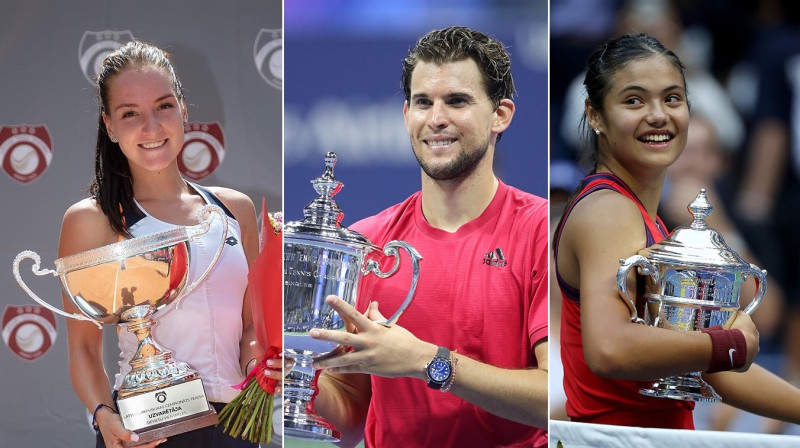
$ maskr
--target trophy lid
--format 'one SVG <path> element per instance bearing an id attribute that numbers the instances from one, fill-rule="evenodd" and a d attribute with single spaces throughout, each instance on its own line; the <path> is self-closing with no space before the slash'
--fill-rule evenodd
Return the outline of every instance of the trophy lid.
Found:
<path id="1" fill-rule="evenodd" d="M 694 219 L 691 225 L 679 227 L 667 238 L 641 251 L 641 255 L 651 260 L 671 265 L 716 269 L 730 271 L 750 266 L 734 251 L 727 245 L 719 232 L 707 226 L 706 219 L 713 210 L 712 205 L 708 202 L 705 189 L 701 189 L 699 194 L 687 207 Z"/>
<path id="2" fill-rule="evenodd" d="M 341 221 L 344 215 L 341 209 L 333 198 L 341 189 L 344 184 L 334 178 L 334 167 L 338 159 L 334 152 L 328 152 L 325 157 L 325 170 L 321 176 L 310 181 L 319 196 L 305 207 L 303 213 L 305 218 L 301 221 L 293 221 L 284 224 L 284 236 L 286 240 L 302 240 L 317 241 L 372 249 L 376 248 L 366 237 L 359 233 L 341 226 Z"/>

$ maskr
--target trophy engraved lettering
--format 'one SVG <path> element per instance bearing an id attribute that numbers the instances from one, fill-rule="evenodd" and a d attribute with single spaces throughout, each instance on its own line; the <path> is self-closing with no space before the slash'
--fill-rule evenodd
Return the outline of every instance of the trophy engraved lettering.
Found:
<path id="1" fill-rule="evenodd" d="M 312 359 L 338 353 L 341 348 L 332 343 L 312 339 L 308 332 L 313 328 L 332 329 L 346 331 L 344 320 L 324 301 L 328 295 L 335 294 L 354 307 L 361 277 L 372 273 L 381 278 L 389 277 L 398 270 L 400 263 L 399 248 L 408 252 L 412 266 L 412 280 L 408 294 L 399 308 L 384 324 L 389 325 L 396 322 L 412 300 L 419 275 L 419 262 L 422 258 L 410 244 L 397 240 L 387 243 L 383 251 L 385 255 L 394 257 L 394 265 L 388 272 L 381 272 L 378 261 L 365 259 L 370 252 L 382 250 L 361 234 L 341 226 L 342 212 L 333 197 L 344 185 L 334 178 L 334 166 L 338 158 L 330 151 L 325 158 L 325 172 L 311 183 L 319 196 L 304 209 L 304 220 L 286 223 L 284 227 L 284 343 L 286 356 L 295 359 L 295 366 L 284 381 L 284 432 L 287 437 L 320 441 L 338 442 L 341 436 L 331 424 L 313 411 L 317 372 L 311 366 Z"/>
<path id="2" fill-rule="evenodd" d="M 746 262 L 726 244 L 720 234 L 706 225 L 706 217 L 714 210 L 706 197 L 705 188 L 700 193 L 688 207 L 694 218 L 690 226 L 677 228 L 671 236 L 620 262 L 621 266 L 617 274 L 617 285 L 623 299 L 631 312 L 631 321 L 643 324 L 681 331 L 698 331 L 718 325 L 724 325 L 739 308 L 740 287 L 752 274 L 757 286 L 755 296 L 744 311 L 750 315 L 760 304 L 766 291 L 766 271 Z M 642 395 L 688 401 L 709 402 L 719 401 L 720 397 L 712 387 L 701 378 L 700 371 L 659 379 L 639 391 Z M 627 274 L 635 265 L 638 269 L 638 273 L 644 277 L 645 303 L 643 317 L 637 312 L 636 299 L 630 295 L 627 289 Z"/>
<path id="3" fill-rule="evenodd" d="M 94 323 L 100 328 L 104 325 L 122 325 L 137 336 L 139 342 L 135 355 L 130 362 L 132 369 L 125 377 L 118 393 L 117 407 L 125 427 L 141 436 L 138 441 L 124 446 L 133 446 L 217 423 L 217 415 L 207 400 L 200 376 L 187 363 L 172 358 L 171 352 L 160 347 L 151 337 L 151 327 L 156 324 L 155 317 L 167 311 L 180 312 L 178 304 L 206 278 L 221 254 L 227 234 L 227 222 L 224 212 L 218 206 L 206 205 L 198 213 L 199 225 L 179 227 L 171 230 L 132 238 L 55 260 L 55 270 L 41 269 L 41 257 L 33 251 L 22 251 L 14 260 L 13 273 L 20 286 L 34 300 L 56 313 L 67 317 Z M 70 314 L 42 300 L 24 283 L 19 270 L 20 263 L 26 259 L 33 259 L 32 272 L 38 276 L 52 275 L 60 277 L 64 293 L 82 314 Z M 222 221 L 222 235 L 218 248 L 209 265 L 193 283 L 187 285 L 191 256 L 189 241 L 208 232 L 215 215 Z"/>

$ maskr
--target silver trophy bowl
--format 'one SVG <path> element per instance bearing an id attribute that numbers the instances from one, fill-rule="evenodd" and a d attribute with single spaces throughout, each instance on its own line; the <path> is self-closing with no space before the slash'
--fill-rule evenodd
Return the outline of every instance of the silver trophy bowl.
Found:
<path id="1" fill-rule="evenodd" d="M 760 304 L 766 291 L 766 271 L 746 262 L 725 243 L 720 233 L 708 227 L 705 221 L 713 209 L 703 188 L 688 208 L 694 219 L 690 226 L 677 228 L 671 236 L 620 262 L 621 266 L 617 274 L 617 284 L 621 297 L 631 311 L 631 320 L 638 323 L 680 331 L 699 331 L 718 325 L 724 326 L 739 309 L 740 287 L 752 274 L 757 284 L 756 295 L 744 311 L 750 315 Z M 701 378 L 700 371 L 659 379 L 639 391 L 642 395 L 688 401 L 709 402 L 720 401 L 720 396 Z M 637 308 L 636 298 L 631 296 L 627 287 L 628 272 L 634 267 L 644 279 L 644 305 Z"/>
<path id="2" fill-rule="evenodd" d="M 54 270 L 42 269 L 40 256 L 34 251 L 23 251 L 14 259 L 13 272 L 18 283 L 27 294 L 41 305 L 62 316 L 93 323 L 100 328 L 104 325 L 123 325 L 139 339 L 138 348 L 130 364 L 132 369 L 124 378 L 118 394 L 117 405 L 125 427 L 140 434 L 139 444 L 217 423 L 216 413 L 207 401 L 199 375 L 187 363 L 174 359 L 171 352 L 159 346 L 152 338 L 151 331 L 157 316 L 174 308 L 179 312 L 179 302 L 196 288 L 208 275 L 222 252 L 227 234 L 227 222 L 224 212 L 218 206 L 206 205 L 197 213 L 200 224 L 128 239 L 94 249 L 57 259 Z M 68 313 L 39 298 L 25 283 L 20 273 L 20 264 L 27 259 L 33 260 L 32 271 L 37 276 L 59 276 L 64 293 L 82 314 Z M 223 230 L 218 249 L 205 271 L 192 284 L 187 284 L 191 261 L 190 240 L 207 232 L 215 215 L 223 222 Z"/>
<path id="3" fill-rule="evenodd" d="M 383 250 L 372 244 L 365 236 L 341 226 L 342 212 L 332 197 L 342 188 L 342 183 L 335 179 L 333 171 L 337 159 L 335 153 L 327 153 L 325 160 L 326 166 L 323 175 L 311 181 L 319 196 L 304 209 L 304 220 L 286 223 L 284 229 L 284 344 L 286 356 L 295 359 L 295 366 L 284 381 L 284 433 L 287 437 L 310 440 L 335 442 L 340 440 L 340 434 L 328 421 L 315 413 L 313 403 L 317 388 L 317 371 L 310 365 L 313 359 L 333 355 L 344 349 L 328 342 L 312 339 L 308 332 L 313 328 L 346 331 L 345 323 L 335 310 L 326 304 L 325 299 L 330 294 L 338 296 L 354 307 L 361 277 L 371 273 L 381 278 L 389 277 L 398 270 L 400 263 L 399 249 L 405 250 L 411 259 L 412 279 L 407 296 L 397 311 L 382 325 L 394 324 L 412 300 L 419 275 L 419 262 L 422 258 L 410 244 L 399 240 L 388 242 Z M 382 272 L 378 262 L 367 257 L 370 253 L 380 252 L 395 259 L 390 271 Z"/>

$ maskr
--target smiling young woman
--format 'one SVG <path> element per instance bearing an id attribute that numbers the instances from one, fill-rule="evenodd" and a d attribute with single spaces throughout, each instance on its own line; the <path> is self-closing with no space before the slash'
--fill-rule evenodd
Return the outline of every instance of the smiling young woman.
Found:
<path id="1" fill-rule="evenodd" d="M 666 237 L 668 232 L 657 213 L 667 168 L 678 159 L 685 147 L 690 113 L 682 61 L 653 38 L 644 34 L 619 36 L 596 48 L 587 61 L 585 121 L 591 147 L 592 172 L 579 184 L 555 230 L 553 241 L 557 281 L 562 293 L 561 338 L 567 413 L 573 421 L 646 427 L 693 428 L 693 403 L 640 395 L 640 382 L 698 370 L 726 402 L 751 412 L 794 422 L 800 421 L 800 391 L 752 362 L 758 352 L 759 334 L 750 317 L 740 310 L 721 332 L 742 343 L 747 355 L 731 365 L 719 362 L 718 340 L 703 332 L 681 332 L 631 322 L 629 309 L 619 296 L 616 280 L 619 262 Z M 628 291 L 636 291 L 635 275 L 628 276 Z"/>
<path id="2" fill-rule="evenodd" d="M 170 81 L 160 70 L 150 67 L 125 70 L 108 80 L 110 94 L 108 99 L 109 107 L 102 112 L 103 121 L 111 139 L 116 140 L 134 172 L 139 176 L 145 176 L 148 171 L 162 172 L 177 162 L 177 157 L 183 145 L 184 125 L 188 117 L 185 103 L 174 91 Z"/>
<path id="3" fill-rule="evenodd" d="M 663 180 L 666 168 L 680 156 L 686 143 L 689 119 L 689 108 L 683 74 L 669 58 L 658 55 L 654 55 L 638 60 L 633 60 L 615 74 L 611 89 L 598 107 L 587 99 L 586 114 L 590 126 L 595 129 L 598 141 L 598 171 L 614 172 L 630 183 L 644 183 Z"/>
<path id="4" fill-rule="evenodd" d="M 187 114 L 183 91 L 168 53 L 152 45 L 133 40 L 104 58 L 97 80 L 99 109 L 94 178 L 89 189 L 89 197 L 71 206 L 64 215 L 59 244 L 59 258 L 116 242 L 127 237 L 143 236 L 196 224 L 198 210 L 206 204 L 218 205 L 226 214 L 228 236 L 212 272 L 181 302 L 181 310 L 160 314 L 152 337 L 199 372 L 208 401 L 219 411 L 239 393 L 230 386 L 244 380 L 243 369 L 259 350 L 249 346 L 255 340 L 247 283 L 248 270 L 258 251 L 258 234 L 254 205 L 246 194 L 227 188 L 200 186 L 186 181 L 179 171 L 177 160 L 183 144 Z M 121 447 L 123 442 L 138 441 L 138 435 L 124 427 L 116 408 L 116 395 L 131 367 L 129 362 L 138 346 L 137 336 L 127 330 L 119 331 L 119 368 L 111 391 L 103 362 L 102 332 L 90 324 L 69 319 L 67 325 L 70 371 L 75 392 L 94 417 L 98 447 Z M 165 442 L 167 447 L 251 447 L 256 445 L 223 434 L 221 427 L 209 426 L 140 445 L 146 448 Z M 213 219 L 207 233 L 187 243 L 199 266 L 209 265 L 216 250 L 204 251 L 200 247 L 219 247 L 223 224 L 222 219 Z M 201 270 L 192 269 L 188 282 L 196 281 Z M 65 309 L 75 312 L 75 306 L 65 297 Z M 280 380 L 282 375 L 278 371 L 273 379 Z"/>

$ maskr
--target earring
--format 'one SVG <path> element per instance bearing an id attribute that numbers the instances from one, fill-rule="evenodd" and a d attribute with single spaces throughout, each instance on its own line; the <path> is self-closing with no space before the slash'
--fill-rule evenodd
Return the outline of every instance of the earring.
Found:
<path id="1" fill-rule="evenodd" d="M 599 136 L 600 132 L 599 128 L 594 128 L 594 132 L 597 136 L 598 134 Z"/>
<path id="2" fill-rule="evenodd" d="M 117 138 L 113 137 L 110 137 L 110 139 L 112 142 L 116 144 L 117 142 L 118 144 L 118 142 Z"/>

